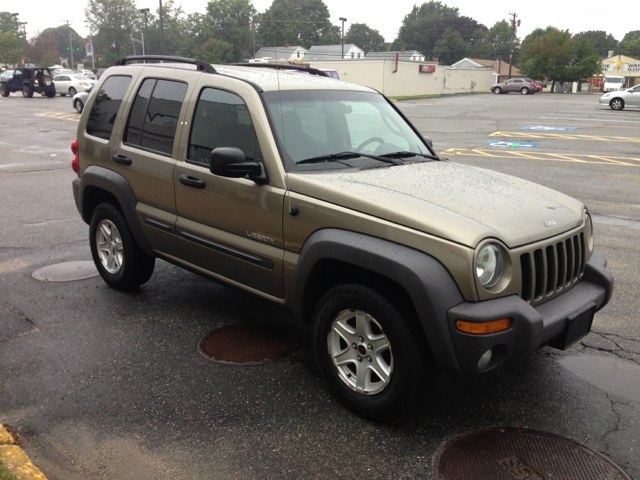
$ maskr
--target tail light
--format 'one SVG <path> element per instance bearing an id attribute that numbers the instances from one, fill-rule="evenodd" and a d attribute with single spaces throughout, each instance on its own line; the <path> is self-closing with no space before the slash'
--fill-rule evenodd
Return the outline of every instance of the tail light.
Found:
<path id="1" fill-rule="evenodd" d="M 72 154 L 73 152 L 75 156 L 71 163 L 71 166 L 74 172 L 80 177 L 79 162 L 79 147 L 78 140 L 76 139 L 72 142 L 71 147 Z"/>
<path id="2" fill-rule="evenodd" d="M 531 87 L 536 86 L 532 83 L 530 83 L 530 86 L 533 86 Z"/>
<path id="3" fill-rule="evenodd" d="M 79 82 L 80 85 L 86 86 L 90 85 L 86 82 Z"/>

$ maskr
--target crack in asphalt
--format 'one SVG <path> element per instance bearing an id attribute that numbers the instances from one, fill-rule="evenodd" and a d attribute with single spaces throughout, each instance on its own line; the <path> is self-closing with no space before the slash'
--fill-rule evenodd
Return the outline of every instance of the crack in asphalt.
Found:
<path id="1" fill-rule="evenodd" d="M 612 454 L 615 452 L 609 444 L 607 437 L 619 431 L 620 425 L 622 420 L 621 416 L 616 409 L 616 405 L 623 405 L 628 407 L 631 405 L 628 403 L 620 402 L 613 399 L 609 393 L 605 393 L 605 394 L 611 405 L 611 409 L 616 418 L 613 428 L 604 433 L 602 438 L 604 443 L 606 447 L 606 452 L 607 456 L 612 457 Z"/>
<path id="2" fill-rule="evenodd" d="M 37 326 L 33 320 L 32 320 L 19 310 L 12 305 L 1 299 L 0 298 L 0 303 L 7 307 L 11 310 L 17 314 L 26 321 L 31 324 L 31 326 L 37 330 L 39 330 Z"/>
<path id="3" fill-rule="evenodd" d="M 633 342 L 640 343 L 636 340 L 620 336 L 620 335 L 607 334 L 593 330 L 590 332 L 600 337 L 613 343 L 618 348 L 608 348 L 600 346 L 596 346 L 585 344 L 583 340 L 580 343 L 583 347 L 612 354 L 613 355 L 622 359 L 628 360 L 640 365 L 640 358 L 638 359 L 620 354 L 620 351 L 632 356 L 639 356 L 640 354 L 621 345 L 617 341 L 609 337 L 614 336 L 620 339 Z"/>

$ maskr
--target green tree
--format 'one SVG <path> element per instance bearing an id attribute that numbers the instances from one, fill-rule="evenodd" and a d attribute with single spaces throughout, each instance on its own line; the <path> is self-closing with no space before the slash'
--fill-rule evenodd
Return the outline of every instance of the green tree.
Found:
<path id="1" fill-rule="evenodd" d="M 199 59 L 214 64 L 224 64 L 234 62 L 236 58 L 233 46 L 227 42 L 220 40 L 211 38 L 195 50 L 194 55 Z"/>
<path id="2" fill-rule="evenodd" d="M 478 31 L 488 32 L 488 29 L 485 25 L 481 24 L 471 17 L 463 16 L 447 16 L 449 17 L 444 17 L 440 23 L 440 30 L 441 36 L 449 28 L 459 32 L 462 38 L 466 43 L 470 44 L 474 41 L 474 37 Z"/>
<path id="3" fill-rule="evenodd" d="M 637 30 L 633 31 L 627 32 L 623 38 L 623 41 L 632 40 L 639 40 L 640 38 L 640 30 Z"/>
<path id="4" fill-rule="evenodd" d="M 419 51 L 427 56 L 431 56 L 435 44 L 442 35 L 443 30 L 441 27 L 442 20 L 449 17 L 457 17 L 459 12 L 457 8 L 448 6 L 438 1 L 432 0 L 419 6 L 414 6 L 411 11 L 404 18 L 396 39 L 391 46 L 391 50 L 399 50 L 403 47 L 410 49 L 414 49 Z"/>
<path id="5" fill-rule="evenodd" d="M 609 51 L 615 51 L 618 46 L 618 41 L 610 34 L 608 34 L 604 31 L 584 31 L 586 32 L 581 32 L 575 35 L 575 41 L 579 43 L 583 40 L 589 41 L 593 46 L 596 53 L 602 57 L 607 57 Z"/>
<path id="6" fill-rule="evenodd" d="M 164 55 L 180 55 L 187 32 L 187 18 L 181 6 L 176 6 L 174 0 L 163 0 L 163 27 L 165 44 Z M 148 46 L 148 54 L 159 55 L 162 53 L 162 38 L 160 24 L 160 12 L 158 7 L 155 13 L 148 13 L 148 38 L 146 42 Z M 144 19 L 142 16 L 134 29 L 141 33 L 144 28 Z M 139 38 L 139 33 L 135 35 Z"/>
<path id="7" fill-rule="evenodd" d="M 363 23 L 352 23 L 350 26 L 345 36 L 345 42 L 351 44 L 355 44 L 367 53 L 371 51 L 383 51 L 384 41 L 384 37 L 380 34 L 378 30 L 373 29 Z"/>
<path id="8" fill-rule="evenodd" d="M 495 23 L 489 30 L 488 37 L 488 41 L 493 47 L 497 55 L 501 55 L 503 61 L 509 61 L 509 56 L 511 47 L 512 29 L 510 23 L 505 20 L 502 20 Z M 514 57 L 512 63 L 516 64 L 518 60 L 518 55 L 520 43 L 516 30 L 513 47 L 514 49 Z"/>
<path id="9" fill-rule="evenodd" d="M 570 79 L 569 71 L 574 55 L 574 51 L 569 31 L 565 31 L 553 30 L 546 35 L 537 39 L 533 43 L 523 55 L 520 71 L 526 76 L 537 79 L 544 79 L 552 81 L 552 91 L 554 91 L 556 82 L 564 82 Z"/>
<path id="10" fill-rule="evenodd" d="M 183 22 L 184 35 L 180 46 L 179 55 L 187 57 L 195 57 L 194 51 L 209 39 L 205 15 L 197 12 L 187 15 Z"/>
<path id="11" fill-rule="evenodd" d="M 558 29 L 552 26 L 549 26 L 545 28 L 536 28 L 522 40 L 520 47 L 520 51 L 524 54 L 538 39 L 543 37 L 553 31 L 557 31 Z"/>
<path id="12" fill-rule="evenodd" d="M 472 41 L 469 47 L 468 54 L 469 58 L 483 59 L 487 59 L 491 60 L 496 58 L 496 52 L 494 46 L 489 42 L 488 33 L 481 29 L 479 29 L 474 32 Z"/>
<path id="13" fill-rule="evenodd" d="M 640 59 L 640 38 L 633 40 L 634 39 L 629 39 L 621 41 L 618 47 L 618 53 L 620 53 L 632 57 L 636 59 Z"/>
<path id="14" fill-rule="evenodd" d="M 450 65 L 458 61 L 467 56 L 469 45 L 464 40 L 459 32 L 449 27 L 444 33 L 444 35 L 436 43 L 433 50 L 433 54 L 437 57 L 440 64 Z"/>
<path id="15" fill-rule="evenodd" d="M 567 72 L 566 81 L 581 82 L 597 74 L 601 74 L 601 69 L 600 56 L 596 53 L 592 44 L 587 40 L 576 40 L 574 36 L 572 41 L 574 52 L 573 58 Z"/>
<path id="16" fill-rule="evenodd" d="M 16 37 L 14 33 L 0 33 L 0 63 L 5 64 L 11 64 L 18 63 L 20 59 L 20 52 L 17 46 L 17 41 Z"/>
<path id="17" fill-rule="evenodd" d="M 15 37 L 16 26 L 16 22 L 14 18 L 11 13 L 7 11 L 2 11 L 4 12 L 0 12 L 0 33 L 13 33 Z"/>
<path id="18" fill-rule="evenodd" d="M 286 44 L 302 46 L 309 49 L 312 45 L 327 44 L 336 44 L 339 40 L 339 29 L 330 23 L 329 11 L 325 3 L 321 0 L 274 0 L 270 7 L 263 13 L 258 16 L 257 38 L 260 46 L 278 46 Z"/>
<path id="19" fill-rule="evenodd" d="M 133 50 L 131 35 L 133 31 L 140 23 L 141 15 L 133 0 L 88 0 L 85 10 L 85 23 L 91 32 L 94 32 L 94 48 L 97 53 L 109 53 L 104 58 L 107 62 L 115 57 L 132 54 Z"/>
<path id="20" fill-rule="evenodd" d="M 204 20 L 208 28 L 206 30 L 212 38 L 224 41 L 233 47 L 235 60 L 241 60 L 244 52 L 252 51 L 253 41 L 253 37 L 251 29 L 251 23 L 257 12 L 249 0 L 210 0 L 207 6 L 207 13 Z"/>
<path id="21" fill-rule="evenodd" d="M 62 25 L 61 26 L 48 28 L 41 32 L 30 41 L 29 56 L 33 62 L 43 64 L 47 63 L 51 65 L 59 62 L 59 57 L 70 57 L 70 48 L 74 48 L 74 60 L 84 57 L 85 53 L 85 40 L 72 28 Z M 45 57 L 51 59 L 54 53 L 57 58 L 52 63 L 44 62 Z M 70 46 L 70 34 L 72 42 Z"/>

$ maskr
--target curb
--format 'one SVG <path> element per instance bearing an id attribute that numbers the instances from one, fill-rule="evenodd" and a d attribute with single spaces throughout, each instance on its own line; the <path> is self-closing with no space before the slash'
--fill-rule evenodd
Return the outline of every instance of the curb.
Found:
<path id="1" fill-rule="evenodd" d="M 34 465 L 24 451 L 18 446 L 14 444 L 14 440 L 11 434 L 0 424 L 0 463 L 6 467 L 10 473 L 14 475 L 19 480 L 47 480 L 43 473 Z"/>

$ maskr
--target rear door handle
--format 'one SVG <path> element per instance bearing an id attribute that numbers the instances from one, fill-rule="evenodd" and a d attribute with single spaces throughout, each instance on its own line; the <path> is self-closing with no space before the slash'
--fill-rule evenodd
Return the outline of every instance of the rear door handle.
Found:
<path id="1" fill-rule="evenodd" d="M 113 156 L 113 160 L 117 163 L 128 166 L 131 165 L 132 161 L 130 158 L 120 154 L 116 154 Z"/>
<path id="2" fill-rule="evenodd" d="M 205 188 L 205 182 L 198 178 L 190 175 L 182 174 L 179 178 L 180 183 L 194 188 L 203 189 Z"/>

